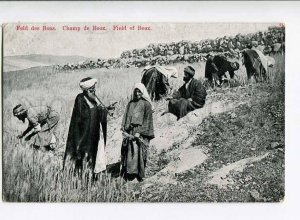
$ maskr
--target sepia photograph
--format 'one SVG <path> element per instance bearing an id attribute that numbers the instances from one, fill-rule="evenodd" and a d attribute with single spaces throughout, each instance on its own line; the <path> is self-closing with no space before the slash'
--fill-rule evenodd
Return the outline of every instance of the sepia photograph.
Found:
<path id="1" fill-rule="evenodd" d="M 285 22 L 217 23 L 126 22 L 46 23 L 6 23 L 2 25 L 2 185 L 2 198 L 4 202 L 46 202 L 165 203 L 260 202 L 267 203 L 282 202 L 285 197 Z"/>

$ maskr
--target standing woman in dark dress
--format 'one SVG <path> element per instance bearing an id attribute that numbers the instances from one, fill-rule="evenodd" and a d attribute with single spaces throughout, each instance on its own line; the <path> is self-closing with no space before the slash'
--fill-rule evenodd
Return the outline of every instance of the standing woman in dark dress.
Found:
<path id="1" fill-rule="evenodd" d="M 148 93 L 143 83 L 137 83 L 134 87 L 131 101 L 127 105 L 123 119 L 122 124 L 121 130 L 123 131 L 123 140 L 121 152 L 121 166 L 122 164 L 121 175 L 126 180 L 133 180 L 136 178 L 139 182 L 142 181 L 145 176 L 145 170 L 146 166 L 148 149 L 150 140 L 154 138 L 153 119 L 152 115 L 153 111 L 150 98 Z"/>

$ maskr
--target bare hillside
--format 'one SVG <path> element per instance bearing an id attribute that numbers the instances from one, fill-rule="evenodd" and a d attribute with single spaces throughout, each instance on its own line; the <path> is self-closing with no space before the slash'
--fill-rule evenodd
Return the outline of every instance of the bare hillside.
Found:
<path id="1" fill-rule="evenodd" d="M 3 58 L 3 71 L 6 72 L 12 71 L 21 70 L 34 67 L 48 66 L 55 65 L 63 65 L 67 63 L 77 63 L 84 60 L 88 59 L 88 58 L 80 56 L 58 56 L 50 55 L 34 54 L 32 55 L 8 56 Z"/>

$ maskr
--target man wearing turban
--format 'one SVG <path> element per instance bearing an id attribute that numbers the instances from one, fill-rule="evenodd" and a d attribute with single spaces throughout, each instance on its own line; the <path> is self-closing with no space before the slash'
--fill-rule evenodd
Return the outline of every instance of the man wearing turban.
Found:
<path id="1" fill-rule="evenodd" d="M 25 141 L 29 141 L 33 137 L 33 146 L 37 149 L 42 147 L 46 150 L 55 150 L 56 144 L 56 140 L 57 136 L 56 131 L 57 125 L 59 121 L 59 114 L 55 111 L 49 106 L 40 106 L 25 108 L 20 104 L 16 105 L 13 110 L 13 115 L 23 122 L 25 123 L 26 118 L 28 122 L 28 127 L 21 135 L 17 135 L 19 139 L 25 137 Z"/>
<path id="2" fill-rule="evenodd" d="M 98 80 L 88 77 L 80 81 L 79 85 L 83 92 L 77 95 L 74 106 L 71 118 L 64 159 L 64 166 L 67 159 L 75 163 L 75 171 L 81 171 L 83 167 L 83 162 L 87 163 L 88 167 L 92 169 L 94 173 L 100 173 L 106 169 L 105 154 L 104 147 L 106 143 L 107 129 L 107 116 L 108 110 L 114 109 L 110 107 L 106 108 L 95 94 L 95 86 Z"/>
<path id="3" fill-rule="evenodd" d="M 194 78 L 195 72 L 194 68 L 190 66 L 187 66 L 184 70 L 184 75 L 183 79 L 184 83 L 183 86 L 180 87 L 178 91 L 174 93 L 168 105 L 169 112 L 173 114 L 178 117 L 177 118 L 178 120 L 183 117 L 188 113 L 196 109 L 201 108 L 204 106 L 206 98 L 207 95 L 206 90 L 202 83 L 198 80 Z"/>

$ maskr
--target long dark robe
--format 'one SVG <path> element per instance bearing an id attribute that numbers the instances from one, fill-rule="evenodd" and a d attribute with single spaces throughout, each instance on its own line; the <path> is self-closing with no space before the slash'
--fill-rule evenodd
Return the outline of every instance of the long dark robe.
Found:
<path id="1" fill-rule="evenodd" d="M 205 71 L 205 78 L 206 78 L 211 81 L 213 78 L 212 74 L 218 71 L 218 69 L 214 62 L 213 61 L 213 57 L 209 57 L 206 62 Z"/>
<path id="2" fill-rule="evenodd" d="M 209 58 L 206 63 L 205 72 L 205 77 L 209 80 L 211 81 L 213 78 L 213 74 L 217 74 L 216 75 L 220 81 L 222 77 L 222 75 L 223 77 L 228 70 L 231 79 L 232 77 L 233 79 L 235 72 L 234 74 L 235 69 L 231 67 L 231 62 L 227 60 L 225 56 L 217 55 L 216 56 L 212 57 Z"/>
<path id="3" fill-rule="evenodd" d="M 83 161 L 86 157 L 89 167 L 94 170 L 98 146 L 98 143 L 100 139 L 100 123 L 102 128 L 104 140 L 104 143 L 106 143 L 107 125 L 107 110 L 97 106 L 96 103 L 90 102 L 93 106 L 89 106 L 83 92 L 76 97 L 71 119 L 67 141 L 66 145 L 66 149 L 64 159 L 64 165 L 67 158 L 70 157 L 71 161 L 75 162 L 75 169 L 82 169 Z"/>
<path id="4" fill-rule="evenodd" d="M 190 112 L 196 109 L 202 108 L 204 106 L 206 98 L 207 95 L 206 90 L 202 83 L 198 80 L 192 78 L 190 84 L 189 83 L 187 90 L 186 88 L 186 84 L 179 88 L 179 90 L 173 94 L 173 99 L 168 103 L 169 112 L 175 115 L 179 119 L 183 117 Z M 192 98 L 192 101 L 191 101 L 187 99 Z"/>
<path id="5" fill-rule="evenodd" d="M 154 67 L 152 67 L 143 74 L 141 82 L 142 83 L 144 84 L 146 88 L 151 99 L 152 100 L 158 101 L 159 100 L 165 95 L 167 95 L 169 84 L 167 77 L 161 73 Z"/>
<path id="6" fill-rule="evenodd" d="M 233 79 L 235 72 L 234 74 L 235 69 L 232 66 L 230 60 L 229 62 L 225 56 L 217 55 L 215 57 L 214 55 L 213 61 L 217 67 L 218 68 L 218 72 L 217 74 L 219 78 L 220 78 L 225 75 L 226 72 L 228 71 L 231 79 L 232 77 Z"/>
<path id="7" fill-rule="evenodd" d="M 259 56 L 257 52 L 254 50 L 253 50 L 250 49 L 243 52 L 244 62 L 244 66 L 245 64 L 248 79 L 249 79 L 253 76 L 257 77 L 262 75 L 265 76 L 266 71 L 263 66 Z"/>
<path id="8" fill-rule="evenodd" d="M 122 124 L 122 130 L 129 134 L 134 136 L 136 133 L 140 133 L 140 140 L 131 140 L 128 138 L 124 138 L 123 141 L 121 151 L 121 162 L 122 166 L 121 175 L 127 180 L 132 180 L 136 178 L 140 180 L 145 177 L 145 171 L 147 159 L 147 154 L 150 140 L 154 138 L 153 120 L 151 104 L 147 101 L 143 99 L 138 100 L 140 101 L 130 101 L 126 108 Z"/>

